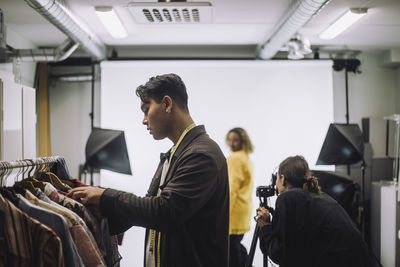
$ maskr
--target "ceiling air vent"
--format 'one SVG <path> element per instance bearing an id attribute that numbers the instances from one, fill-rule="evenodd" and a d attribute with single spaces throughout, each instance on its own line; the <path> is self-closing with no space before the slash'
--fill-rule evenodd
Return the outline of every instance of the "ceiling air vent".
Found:
<path id="1" fill-rule="evenodd" d="M 130 12 L 133 16 L 136 22 L 150 24 L 157 24 L 161 23 L 166 24 L 174 23 L 183 24 L 212 23 L 213 15 L 213 8 L 210 2 L 130 2 L 127 7 Z"/>

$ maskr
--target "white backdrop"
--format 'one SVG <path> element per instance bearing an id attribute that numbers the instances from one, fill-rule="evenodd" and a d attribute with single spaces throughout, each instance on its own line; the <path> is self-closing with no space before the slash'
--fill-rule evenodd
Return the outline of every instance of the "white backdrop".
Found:
<path id="1" fill-rule="evenodd" d="M 158 74 L 173 73 L 180 75 L 186 85 L 189 97 L 189 110 L 196 124 L 204 124 L 209 135 L 220 145 L 226 156 L 230 154 L 225 142 L 225 135 L 230 128 L 239 126 L 247 130 L 256 150 L 251 156 L 255 166 L 254 186 L 269 185 L 271 174 L 280 162 L 288 156 L 299 154 L 304 155 L 313 169 L 315 164 L 329 125 L 333 119 L 332 61 L 234 61 L 145 61 L 101 62 L 101 127 L 124 130 L 134 177 L 105 171 L 101 172 L 101 185 L 134 193 L 141 196 L 145 194 L 159 160 L 159 153 L 167 151 L 172 145 L 170 140 L 155 141 L 142 124 L 143 115 L 140 109 L 140 100 L 135 94 L 136 87 L 147 82 L 150 77 Z M 120 251 L 123 257 L 121 266 L 143 266 L 144 229 L 134 227 L 126 232 Z M 254 222 L 251 231 L 246 234 L 243 241 L 249 250 L 253 233 Z M 262 258 L 258 246 L 253 264 L 257 267 L 262 266 Z M 259 203 L 254 194 L 253 204 L 254 210 Z"/>

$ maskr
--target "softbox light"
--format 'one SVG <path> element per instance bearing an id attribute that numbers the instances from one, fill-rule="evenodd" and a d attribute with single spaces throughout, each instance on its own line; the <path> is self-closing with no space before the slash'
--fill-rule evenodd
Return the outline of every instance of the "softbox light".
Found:
<path id="1" fill-rule="evenodd" d="M 353 164 L 359 162 L 363 160 L 364 149 L 364 145 L 362 133 L 358 125 L 356 124 L 330 124 L 329 128 L 322 147 L 316 165 L 348 165 Z"/>
<path id="2" fill-rule="evenodd" d="M 131 171 L 129 159 L 126 144 L 124 133 L 123 131 L 107 129 L 97 128 L 93 128 L 91 133 L 86 144 L 85 152 L 86 154 L 86 165 L 94 169 L 104 169 L 124 174 L 132 175 Z"/>

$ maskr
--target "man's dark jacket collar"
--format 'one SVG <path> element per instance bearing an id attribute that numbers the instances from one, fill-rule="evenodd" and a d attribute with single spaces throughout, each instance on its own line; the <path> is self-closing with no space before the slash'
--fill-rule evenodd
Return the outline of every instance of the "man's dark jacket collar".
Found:
<path id="1" fill-rule="evenodd" d="M 206 133 L 204 125 L 200 125 L 198 126 L 197 126 L 192 129 L 186 134 L 173 155 L 172 159 L 170 164 L 174 162 L 174 159 L 178 158 L 179 156 L 186 147 L 189 144 L 198 136 L 202 134 Z M 169 154 L 171 150 L 170 149 L 167 153 Z"/>

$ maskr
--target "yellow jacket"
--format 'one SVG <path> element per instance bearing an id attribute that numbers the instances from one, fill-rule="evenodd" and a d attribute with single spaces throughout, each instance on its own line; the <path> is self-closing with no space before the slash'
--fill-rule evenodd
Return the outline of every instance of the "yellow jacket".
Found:
<path id="1" fill-rule="evenodd" d="M 252 211 L 252 202 L 253 180 L 253 164 L 249 158 L 248 154 L 245 151 L 241 150 L 235 152 L 227 158 L 228 172 L 230 192 L 230 224 L 229 231 L 231 235 L 240 235 L 245 233 L 250 230 L 250 223 Z"/>

